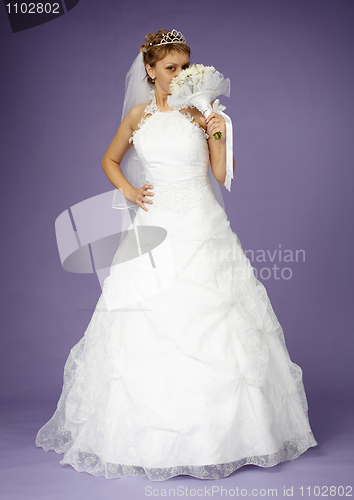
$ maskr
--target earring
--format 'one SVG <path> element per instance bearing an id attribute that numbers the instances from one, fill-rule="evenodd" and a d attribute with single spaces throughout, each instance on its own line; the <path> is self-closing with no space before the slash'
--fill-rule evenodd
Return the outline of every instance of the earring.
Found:
<path id="1" fill-rule="evenodd" d="M 154 78 L 152 78 L 152 83 L 154 83 Z"/>

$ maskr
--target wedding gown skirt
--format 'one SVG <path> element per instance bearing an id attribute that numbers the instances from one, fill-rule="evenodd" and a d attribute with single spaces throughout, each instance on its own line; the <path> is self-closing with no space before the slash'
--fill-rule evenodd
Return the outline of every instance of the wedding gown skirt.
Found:
<path id="1" fill-rule="evenodd" d="M 317 443 L 310 429 L 301 368 L 290 360 L 283 333 L 263 285 L 257 280 L 223 209 L 216 201 L 208 179 L 208 154 L 205 132 L 179 111 L 163 112 L 154 109 L 133 137 L 135 147 L 144 164 L 147 182 L 154 183 L 153 205 L 147 203 L 148 213 L 139 208 L 133 226 L 141 237 L 149 227 L 163 228 L 168 234 L 160 245 L 126 262 L 124 257 L 132 241 L 132 231 L 125 237 L 113 260 L 110 276 L 105 280 L 102 294 L 83 338 L 72 349 L 65 366 L 63 391 L 52 419 L 39 430 L 35 445 L 64 454 L 61 464 L 70 464 L 77 470 L 112 478 L 141 475 L 158 482 L 183 473 L 206 480 L 225 477 L 246 463 L 268 468 L 286 460 L 292 460 Z"/>

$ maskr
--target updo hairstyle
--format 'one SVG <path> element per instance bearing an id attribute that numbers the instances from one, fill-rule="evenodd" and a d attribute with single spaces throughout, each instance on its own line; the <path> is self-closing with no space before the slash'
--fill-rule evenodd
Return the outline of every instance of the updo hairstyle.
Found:
<path id="1" fill-rule="evenodd" d="M 187 53 L 190 57 L 191 49 L 187 44 L 183 43 L 169 43 L 161 45 L 155 47 L 154 45 L 161 43 L 164 34 L 168 33 L 168 31 L 163 29 L 159 29 L 157 34 L 153 33 L 150 33 L 145 36 L 146 43 L 142 44 L 140 49 L 143 53 L 143 57 L 144 65 L 148 64 L 153 68 L 157 62 L 165 57 L 169 52 L 173 51 L 177 51 Z M 153 84 L 152 80 L 146 71 L 148 83 Z"/>

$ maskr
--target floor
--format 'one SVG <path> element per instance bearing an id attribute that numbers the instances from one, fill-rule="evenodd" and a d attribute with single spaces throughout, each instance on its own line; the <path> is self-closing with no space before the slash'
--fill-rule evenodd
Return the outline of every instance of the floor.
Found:
<path id="1" fill-rule="evenodd" d="M 0 500 L 95 500 L 161 498 L 187 497 L 210 498 L 233 498 L 246 497 L 284 498 L 291 497 L 296 499 L 321 497 L 340 498 L 353 497 L 354 475 L 353 445 L 354 438 L 353 411 L 342 400 L 323 397 L 318 401 L 311 404 L 310 421 L 313 432 L 319 445 L 310 449 L 294 461 L 289 461 L 270 468 L 264 468 L 248 465 L 236 471 L 228 477 L 220 480 L 202 480 L 186 476 L 179 476 L 163 482 L 151 482 L 145 477 L 114 479 L 109 480 L 77 472 L 69 466 L 61 466 L 59 462 L 62 456 L 51 451 L 46 453 L 40 448 L 36 448 L 34 442 L 37 431 L 53 414 L 56 403 L 10 402 L 1 404 L 0 425 Z"/>

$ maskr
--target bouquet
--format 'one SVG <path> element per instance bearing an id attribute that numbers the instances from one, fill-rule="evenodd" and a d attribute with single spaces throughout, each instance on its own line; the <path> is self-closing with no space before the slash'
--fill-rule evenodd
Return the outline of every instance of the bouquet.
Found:
<path id="1" fill-rule="evenodd" d="M 213 66 L 205 66 L 201 64 L 194 64 L 189 67 L 181 71 L 178 76 L 172 79 L 170 86 L 170 90 L 171 94 L 168 98 L 168 102 L 171 107 L 176 106 L 195 106 L 206 118 L 214 111 L 210 103 L 212 101 L 221 94 L 228 96 L 230 95 L 230 79 L 224 79 L 223 75 L 216 70 Z M 218 131 L 214 136 L 218 141 L 223 135 Z"/>

